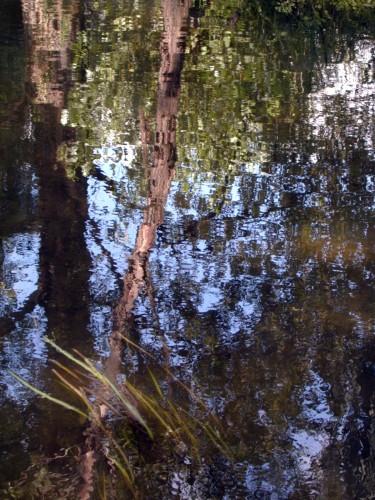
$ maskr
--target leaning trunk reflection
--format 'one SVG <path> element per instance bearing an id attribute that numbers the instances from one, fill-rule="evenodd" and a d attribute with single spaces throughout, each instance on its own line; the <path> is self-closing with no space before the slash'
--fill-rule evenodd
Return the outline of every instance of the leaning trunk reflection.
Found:
<path id="1" fill-rule="evenodd" d="M 113 328 L 110 338 L 110 353 L 106 362 L 105 375 L 114 384 L 121 371 L 121 359 L 124 346 L 124 337 L 128 335 L 132 320 L 132 313 L 137 299 L 148 282 L 148 259 L 155 240 L 157 228 L 163 223 L 164 208 L 174 173 L 176 158 L 176 123 L 180 93 L 180 82 L 184 59 L 188 24 L 188 17 L 191 1 L 163 0 L 164 30 L 160 48 L 161 60 L 158 82 L 155 143 L 153 147 L 153 156 L 152 165 L 147 168 L 148 184 L 148 200 L 143 212 L 143 223 L 139 226 L 135 247 L 129 259 L 129 265 L 123 280 L 123 293 L 114 312 Z M 86 445 L 83 457 L 83 466 L 86 484 L 85 489 L 90 488 L 93 475 L 95 449 L 98 448 L 97 429 L 95 419 L 87 434 Z M 147 141 L 149 136 L 148 123 L 141 111 L 141 134 L 144 156 L 148 147 Z M 102 419 L 106 414 L 106 404 L 99 405 L 97 418 Z M 104 388 L 97 396 L 97 401 L 105 401 L 109 396 Z"/>
<path id="2" fill-rule="evenodd" d="M 118 341 L 126 330 L 135 302 L 147 280 L 147 265 L 149 253 L 154 244 L 157 227 L 163 223 L 163 215 L 165 203 L 168 195 L 176 161 L 176 122 L 180 93 L 180 81 L 184 58 L 187 29 L 187 19 L 191 1 L 181 2 L 177 0 L 164 0 L 163 5 L 165 31 L 161 44 L 161 65 L 159 73 L 159 80 L 157 100 L 156 131 L 156 140 L 154 146 L 152 167 L 148 171 L 148 202 L 143 214 L 144 222 L 139 228 L 135 248 L 129 260 L 129 267 L 125 275 L 123 285 L 123 294 L 115 310 L 114 327 L 111 337 L 111 343 L 113 347 L 117 346 Z M 143 140 L 147 137 L 145 119 L 141 120 Z"/>

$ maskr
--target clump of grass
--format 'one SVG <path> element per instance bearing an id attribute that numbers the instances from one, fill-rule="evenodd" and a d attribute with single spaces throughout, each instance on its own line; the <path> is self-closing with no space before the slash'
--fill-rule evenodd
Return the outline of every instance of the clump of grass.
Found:
<path id="1" fill-rule="evenodd" d="M 75 406 L 37 389 L 17 374 L 10 372 L 12 376 L 36 394 L 68 410 L 73 411 L 88 421 L 85 444 L 82 451 L 81 475 L 84 483 L 79 498 L 88 500 L 94 488 L 95 478 L 99 476 L 99 471 L 94 469 L 99 466 L 98 454 L 111 470 L 116 470 L 133 497 L 138 495 L 137 480 L 143 465 L 147 462 L 144 443 L 159 450 L 157 461 L 169 453 L 168 461 L 178 451 L 196 463 L 201 462 L 201 451 L 205 443 L 213 446 L 228 459 L 232 454 L 223 437 L 223 431 L 216 417 L 210 413 L 202 399 L 186 384 L 177 379 L 168 368 L 162 368 L 163 373 L 170 383 L 177 384 L 180 389 L 199 410 L 202 418 L 197 418 L 189 410 L 178 404 L 165 394 L 155 375 L 149 369 L 150 385 L 153 391 L 142 391 L 129 381 L 119 383 L 112 380 L 89 359 L 76 350 L 71 353 L 63 349 L 47 338 L 47 343 L 66 358 L 72 364 L 73 368 L 54 360 L 55 367 L 52 371 L 56 378 L 70 393 L 75 395 L 79 403 Z M 148 357 L 153 357 L 128 339 L 123 339 Z"/>

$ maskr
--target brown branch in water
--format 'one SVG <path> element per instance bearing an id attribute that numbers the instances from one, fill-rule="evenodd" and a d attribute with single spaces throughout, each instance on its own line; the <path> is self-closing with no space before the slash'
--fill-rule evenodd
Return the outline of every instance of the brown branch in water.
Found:
<path id="1" fill-rule="evenodd" d="M 182 1 L 178 0 L 163 0 L 164 32 L 161 43 L 161 63 L 158 80 L 155 145 L 154 143 L 152 165 L 148 170 L 148 201 L 143 213 L 143 222 L 139 228 L 134 250 L 129 260 L 129 265 L 123 281 L 123 294 L 115 310 L 113 328 L 110 341 L 113 349 L 121 349 L 121 337 L 126 333 L 135 303 L 146 283 L 148 257 L 155 241 L 157 228 L 163 223 L 164 209 L 174 172 L 175 163 L 177 159 L 176 148 L 176 123 L 180 94 L 180 84 L 186 46 L 186 39 L 188 27 L 188 15 L 191 4 L 191 0 Z M 146 152 L 149 136 L 148 123 L 141 111 L 140 116 L 142 145 Z"/>

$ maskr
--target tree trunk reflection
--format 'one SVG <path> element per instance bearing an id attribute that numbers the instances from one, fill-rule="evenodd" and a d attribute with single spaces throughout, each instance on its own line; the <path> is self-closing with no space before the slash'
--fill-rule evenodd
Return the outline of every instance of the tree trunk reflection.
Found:
<path id="1" fill-rule="evenodd" d="M 47 4 L 38 0 L 23 0 L 22 6 L 25 30 L 29 55 L 28 78 L 29 93 L 31 97 L 30 111 L 34 150 L 33 155 L 39 180 L 39 208 L 41 221 L 40 274 L 38 299 L 45 307 L 50 329 L 58 333 L 63 328 L 67 336 L 78 331 L 85 331 L 88 320 L 88 284 L 90 260 L 86 246 L 84 233 L 87 217 L 86 180 L 78 174 L 75 181 L 70 179 L 66 163 L 61 153 L 72 138 L 72 132 L 67 130 L 61 123 L 62 113 L 66 103 L 69 86 L 69 51 L 78 29 L 78 1 L 64 3 L 60 0 Z"/>
<path id="2" fill-rule="evenodd" d="M 188 17 L 191 1 L 169 0 L 164 0 L 163 4 L 164 24 L 164 32 L 161 43 L 161 62 L 158 83 L 155 143 L 153 149 L 153 158 L 152 165 L 148 170 L 148 201 L 143 213 L 143 222 L 138 231 L 135 247 L 129 261 L 129 266 L 123 281 L 123 294 L 116 308 L 114 315 L 114 325 L 111 337 L 111 344 L 112 350 L 121 350 L 121 338 L 126 333 L 135 303 L 147 281 L 147 269 L 149 254 L 154 244 L 157 228 L 163 223 L 164 209 L 173 176 L 176 159 L 176 122 L 180 93 L 180 82 L 184 59 L 188 24 Z M 147 121 L 141 114 L 141 134 L 144 149 L 149 134 Z"/>
<path id="3" fill-rule="evenodd" d="M 157 229 L 163 222 L 163 212 L 173 176 L 176 159 L 176 121 L 180 92 L 180 81 L 184 58 L 190 1 L 163 0 L 164 31 L 161 43 L 161 62 L 158 86 L 156 124 L 156 140 L 154 145 L 152 166 L 148 168 L 148 201 L 143 213 L 143 221 L 138 231 L 135 247 L 129 260 L 129 265 L 123 281 L 123 294 L 114 312 L 114 319 L 110 342 L 110 353 L 105 366 L 105 375 L 115 384 L 121 367 L 121 357 L 123 349 L 123 338 L 129 330 L 135 303 L 147 281 L 147 269 L 149 253 L 153 246 Z M 94 421 L 87 433 L 86 445 L 83 455 L 83 465 L 85 485 L 83 491 L 90 489 L 93 478 L 94 450 L 98 449 L 96 425 Z M 144 163 L 146 163 L 148 140 L 150 134 L 146 118 L 140 112 L 141 133 Z M 103 394 L 106 390 L 102 388 L 102 392 L 96 396 L 99 405 L 97 418 L 104 418 L 107 409 L 105 405 L 99 402 L 109 398 L 110 394 Z"/>

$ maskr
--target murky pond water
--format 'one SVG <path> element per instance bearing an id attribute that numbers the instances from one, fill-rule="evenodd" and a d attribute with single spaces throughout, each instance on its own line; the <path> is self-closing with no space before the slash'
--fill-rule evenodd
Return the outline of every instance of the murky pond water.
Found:
<path id="1" fill-rule="evenodd" d="M 165 365 L 179 379 L 193 386 L 198 380 L 200 397 L 222 423 L 226 443 L 236 453 L 232 462 L 211 452 L 205 459 L 206 470 L 195 473 L 175 464 L 160 489 L 144 484 L 147 498 L 371 498 L 375 490 L 374 394 L 375 372 L 375 171 L 374 167 L 375 49 L 374 34 L 367 28 L 345 26 L 317 29 L 267 18 L 242 1 L 206 2 L 167 0 L 73 1 L 6 0 L 0 15 L 0 208 L 0 290 L 0 385 L 0 491 L 11 498 L 12 486 L 24 476 L 23 494 L 43 483 L 46 498 L 75 498 L 79 480 L 59 494 L 50 486 L 60 477 L 49 460 L 76 445 L 83 447 L 85 424 L 79 418 L 37 396 L 13 379 L 10 369 L 40 389 L 61 398 L 65 393 L 52 375 L 51 359 L 61 359 L 42 339 L 46 336 L 66 350 L 76 349 L 108 369 L 114 379 L 129 378 L 147 390 L 146 374 Z M 122 334 L 152 355 L 152 359 L 121 341 Z M 194 415 L 195 400 L 184 397 Z"/>

